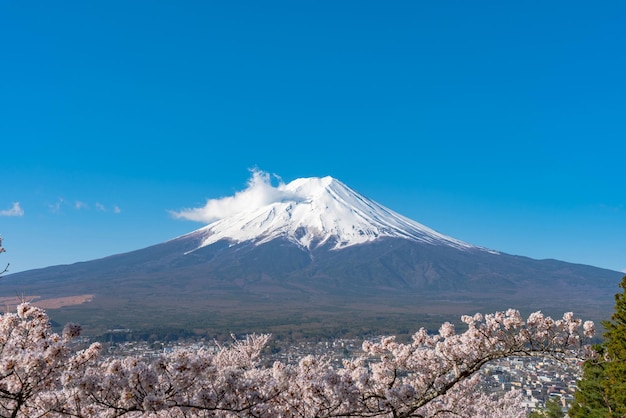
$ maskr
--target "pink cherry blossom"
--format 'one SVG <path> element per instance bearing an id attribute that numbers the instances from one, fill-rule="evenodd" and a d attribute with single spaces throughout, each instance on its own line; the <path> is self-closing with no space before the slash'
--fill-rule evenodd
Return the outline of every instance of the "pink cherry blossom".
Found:
<path id="1" fill-rule="evenodd" d="M 479 389 L 481 367 L 491 361 L 512 356 L 552 356 L 567 362 L 595 354 L 583 342 L 595 332 L 593 322 L 583 322 L 568 312 L 557 321 L 536 311 L 526 320 L 514 309 L 486 315 L 477 314 L 460 318 L 468 328 L 459 334 L 451 323 L 444 323 L 437 334 L 430 334 L 424 329 L 419 329 L 408 343 L 401 343 L 393 336 L 362 343 L 363 355 L 345 360 L 341 366 L 336 366 L 325 356 L 306 356 L 296 364 L 275 363 L 269 367 L 262 363 L 262 350 L 270 339 L 270 335 L 252 335 L 212 352 L 206 350 L 178 349 L 153 361 L 131 356 L 123 358 L 101 358 L 101 346 L 96 343 L 84 350 L 73 351 L 69 342 L 80 333 L 80 326 L 69 324 L 61 335 L 51 332 L 48 316 L 42 309 L 26 303 L 18 305 L 16 313 L 0 314 L 0 415 L 14 417 L 145 417 L 349 417 L 526 417 L 526 412 L 521 406 L 521 393 L 514 391 L 499 397 L 482 393 Z"/>

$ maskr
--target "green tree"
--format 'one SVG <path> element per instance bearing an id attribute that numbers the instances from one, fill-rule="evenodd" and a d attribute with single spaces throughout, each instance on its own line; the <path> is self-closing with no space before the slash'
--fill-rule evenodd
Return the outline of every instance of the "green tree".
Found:
<path id="1" fill-rule="evenodd" d="M 610 320 L 602 323 L 606 330 L 603 335 L 604 341 L 599 345 L 595 347 L 598 352 L 598 358 L 586 361 L 583 367 L 583 377 L 578 384 L 578 389 L 575 395 L 575 402 L 569 412 L 571 418 L 583 417 L 587 418 L 606 417 L 614 418 L 626 416 L 626 276 L 624 276 L 620 285 L 622 292 L 615 295 L 615 311 Z"/>

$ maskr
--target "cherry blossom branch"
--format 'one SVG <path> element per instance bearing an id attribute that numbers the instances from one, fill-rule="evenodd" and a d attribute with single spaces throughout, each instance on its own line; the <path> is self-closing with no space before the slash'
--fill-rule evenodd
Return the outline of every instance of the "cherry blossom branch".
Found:
<path id="1" fill-rule="evenodd" d="M 8 262 L 6 266 L 1 272 L 0 270 L 0 276 L 1 278 L 3 274 L 7 272 L 10 264 Z M 0 253 L 2 253 L 6 251 L 2 245 L 2 237 L 0 237 Z"/>

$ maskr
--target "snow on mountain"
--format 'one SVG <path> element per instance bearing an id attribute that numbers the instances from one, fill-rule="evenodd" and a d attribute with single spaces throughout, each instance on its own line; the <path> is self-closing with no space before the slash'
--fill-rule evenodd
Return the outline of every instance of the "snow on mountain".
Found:
<path id="1" fill-rule="evenodd" d="M 382 237 L 395 237 L 437 245 L 444 245 L 462 249 L 478 249 L 489 251 L 442 234 L 403 216 L 375 202 L 356 192 L 341 182 L 331 177 L 297 179 L 281 187 L 282 192 L 279 200 L 253 209 L 241 211 L 218 220 L 188 235 L 198 236 L 202 238 L 201 248 L 225 239 L 235 243 L 252 242 L 257 245 L 268 242 L 280 237 L 285 238 L 305 248 L 312 249 L 321 245 L 328 245 L 333 249 L 339 249 L 372 241 Z"/>

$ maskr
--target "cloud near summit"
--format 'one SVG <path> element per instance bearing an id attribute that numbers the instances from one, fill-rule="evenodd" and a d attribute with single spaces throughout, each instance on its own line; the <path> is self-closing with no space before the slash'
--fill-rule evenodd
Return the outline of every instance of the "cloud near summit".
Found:
<path id="1" fill-rule="evenodd" d="M 279 183 L 276 187 L 271 184 L 271 174 L 258 170 L 252 170 L 252 177 L 248 180 L 247 187 L 243 190 L 235 193 L 234 195 L 215 199 L 207 199 L 206 203 L 203 207 L 195 208 L 189 208 L 178 211 L 169 211 L 174 218 L 183 219 L 206 223 L 210 223 L 215 221 L 241 212 L 254 210 L 272 203 L 293 200 L 300 200 L 300 197 L 291 191 L 287 190 L 284 183 L 276 176 L 273 176 L 279 179 Z"/>

